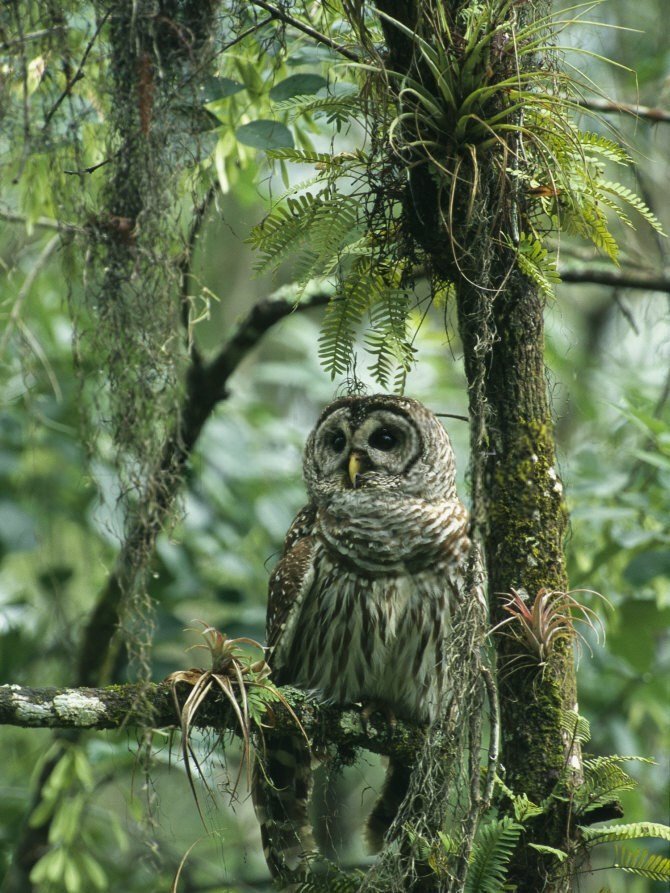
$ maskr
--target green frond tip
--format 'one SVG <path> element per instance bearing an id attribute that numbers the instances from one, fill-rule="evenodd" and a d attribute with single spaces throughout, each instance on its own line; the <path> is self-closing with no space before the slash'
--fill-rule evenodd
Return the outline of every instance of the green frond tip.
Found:
<path id="1" fill-rule="evenodd" d="M 624 791 L 631 790 L 636 787 L 636 782 L 619 766 L 624 758 L 614 757 L 599 757 L 584 761 L 584 782 L 574 792 L 574 807 L 577 815 L 587 814 L 601 805 L 612 801 Z"/>
<path id="2" fill-rule="evenodd" d="M 587 743 L 591 737 L 590 725 L 587 719 L 574 710 L 570 709 L 561 710 L 560 719 L 561 728 L 572 738 L 581 744 Z"/>
<path id="3" fill-rule="evenodd" d="M 616 196 L 638 212 L 652 227 L 658 234 L 667 237 L 667 235 L 663 230 L 662 225 L 658 219 L 649 208 L 644 201 L 631 190 L 619 183 L 605 180 L 601 180 L 598 184 L 599 189 L 605 193 L 609 193 Z"/>
<path id="4" fill-rule="evenodd" d="M 670 881 L 670 858 L 643 850 L 639 851 L 622 850 L 617 851 L 616 860 L 613 866 L 626 872 L 657 881 Z"/>
<path id="5" fill-rule="evenodd" d="M 522 232 L 517 250 L 517 261 L 520 271 L 537 286 L 541 294 L 546 298 L 554 298 L 554 286 L 561 281 L 556 266 L 556 262 L 550 255 L 540 240 Z"/>
<path id="6" fill-rule="evenodd" d="M 529 843 L 528 846 L 533 849 L 542 854 L 553 856 L 560 862 L 565 862 L 568 858 L 568 853 L 560 849 L 554 847 L 532 843 Z"/>
<path id="7" fill-rule="evenodd" d="M 471 854 L 470 865 L 463 893 L 502 893 L 506 881 L 507 869 L 523 828 L 524 827 L 509 816 L 501 819 L 491 821 L 479 828 Z"/>
<path id="8" fill-rule="evenodd" d="M 623 841 L 644 838 L 654 838 L 670 842 L 670 826 L 660 823 L 642 822 L 614 825 L 600 828 L 586 827 L 580 827 L 583 840 L 592 845 L 616 841 Z"/>

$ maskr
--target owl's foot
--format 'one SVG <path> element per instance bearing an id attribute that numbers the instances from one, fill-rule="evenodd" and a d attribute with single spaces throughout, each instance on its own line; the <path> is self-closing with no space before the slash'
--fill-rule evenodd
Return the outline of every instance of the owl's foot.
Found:
<path id="1" fill-rule="evenodd" d="M 361 714 L 364 725 L 367 731 L 370 719 L 375 714 L 381 714 L 388 725 L 395 727 L 397 719 L 392 709 L 386 704 L 382 702 L 373 701 L 365 703 Z"/>

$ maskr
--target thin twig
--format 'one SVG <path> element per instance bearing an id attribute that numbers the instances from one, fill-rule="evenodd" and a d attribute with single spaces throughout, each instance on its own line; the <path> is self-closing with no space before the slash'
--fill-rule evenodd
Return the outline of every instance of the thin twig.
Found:
<path id="1" fill-rule="evenodd" d="M 306 34 L 319 43 L 328 47 L 351 61 L 359 62 L 360 58 L 358 54 L 328 37 L 310 26 L 291 16 L 282 9 L 262 0 L 252 0 L 253 5 L 257 6 L 267 11 L 277 19 L 292 27 Z"/>
<path id="2" fill-rule="evenodd" d="M 17 295 L 5 326 L 0 343 L 0 356 L 4 353 L 10 338 L 13 329 L 18 322 L 22 306 L 36 279 L 61 241 L 60 235 L 54 235 L 47 243 L 29 270 Z"/>
<path id="3" fill-rule="evenodd" d="M 62 173 L 69 175 L 73 175 L 90 174 L 110 163 L 117 157 L 119 153 L 98 163 L 82 169 L 64 169 Z"/>
<path id="4" fill-rule="evenodd" d="M 22 46 L 29 42 L 41 39 L 51 34 L 57 33 L 65 29 L 65 25 L 54 25 L 53 27 L 41 29 L 36 31 L 27 33 L 16 39 L 4 42 L 0 46 L 0 51 L 5 51 L 10 49 L 15 46 Z"/>
<path id="5" fill-rule="evenodd" d="M 24 215 L 8 211 L 0 210 L 0 220 L 4 220 L 7 222 L 21 224 L 27 227 L 32 227 L 53 230 L 62 233 L 68 233 L 85 234 L 85 229 L 75 224 L 60 221 L 52 218 L 40 217 L 32 219 Z"/>
<path id="6" fill-rule="evenodd" d="M 211 184 L 202 200 L 194 205 L 192 220 L 185 247 L 179 267 L 181 282 L 181 299 L 182 322 L 187 338 L 187 346 L 192 363 L 199 366 L 202 364 L 202 358 L 192 336 L 190 311 L 191 307 L 189 288 L 192 277 L 192 262 L 196 244 L 200 236 L 203 224 L 217 192 L 217 187 Z"/>
<path id="7" fill-rule="evenodd" d="M 45 117 L 43 127 L 46 128 L 55 113 L 65 99 L 70 93 L 72 88 L 78 81 L 84 77 L 83 70 L 86 61 L 101 30 L 112 12 L 110 8 L 100 20 L 96 28 L 85 49 L 75 74 L 68 80 L 64 89 L 51 108 Z"/>
<path id="8" fill-rule="evenodd" d="M 269 24 L 277 18 L 275 13 L 271 13 L 268 17 L 256 23 L 238 35 L 231 41 L 220 48 L 220 52 L 224 52 L 235 46 L 245 39 L 248 36 Z"/>
<path id="9" fill-rule="evenodd" d="M 657 123 L 661 122 L 670 123 L 670 111 L 659 108 L 595 98 L 591 98 L 585 99 L 583 98 L 576 101 L 577 104 L 586 109 L 604 114 L 623 114 Z"/>

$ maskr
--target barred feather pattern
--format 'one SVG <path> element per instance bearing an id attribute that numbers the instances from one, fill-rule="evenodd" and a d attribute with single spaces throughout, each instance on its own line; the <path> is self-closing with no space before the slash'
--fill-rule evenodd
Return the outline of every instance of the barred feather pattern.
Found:
<path id="1" fill-rule="evenodd" d="M 307 442 L 304 471 L 311 502 L 297 517 L 287 536 L 284 552 L 270 580 L 267 629 L 270 661 L 276 683 L 296 685 L 326 703 L 374 705 L 413 722 L 430 723 L 437 717 L 448 680 L 443 679 L 452 600 L 458 596 L 470 546 L 467 534 L 468 515 L 455 493 L 453 453 L 445 430 L 424 406 L 408 398 L 382 396 L 337 400 L 326 409 Z M 264 761 L 256 770 L 254 796 L 267 861 L 274 876 L 295 870 L 314 847 L 308 817 L 311 776 L 307 744 L 297 736 L 270 737 Z M 409 783 L 409 768 L 392 761 L 382 794 L 369 820 L 368 840 L 378 850 Z M 358 456 L 362 480 L 346 480 L 351 454 Z M 381 432 L 394 432 L 397 448 L 376 449 Z"/>

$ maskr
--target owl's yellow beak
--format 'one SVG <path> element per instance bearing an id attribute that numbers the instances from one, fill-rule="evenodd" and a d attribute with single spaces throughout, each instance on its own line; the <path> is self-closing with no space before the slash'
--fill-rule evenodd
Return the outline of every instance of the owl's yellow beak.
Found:
<path id="1" fill-rule="evenodd" d="M 364 456 L 359 452 L 353 451 L 349 457 L 348 470 L 349 477 L 354 488 L 357 488 L 359 475 L 362 473 Z"/>

